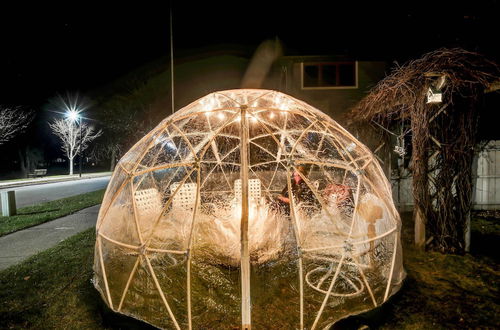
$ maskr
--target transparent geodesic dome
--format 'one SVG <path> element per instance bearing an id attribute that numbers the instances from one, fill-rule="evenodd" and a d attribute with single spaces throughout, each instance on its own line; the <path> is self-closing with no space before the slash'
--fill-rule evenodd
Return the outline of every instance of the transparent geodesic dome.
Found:
<path id="1" fill-rule="evenodd" d="M 164 120 L 125 154 L 116 167 L 106 192 L 98 217 L 93 282 L 110 308 L 161 328 L 192 328 L 221 329 L 238 327 L 264 329 L 325 328 L 341 318 L 379 306 L 398 290 L 404 276 L 400 238 L 400 218 L 393 204 L 389 184 L 372 153 L 332 119 L 306 103 L 277 91 L 240 89 L 212 93 L 190 104 Z"/>

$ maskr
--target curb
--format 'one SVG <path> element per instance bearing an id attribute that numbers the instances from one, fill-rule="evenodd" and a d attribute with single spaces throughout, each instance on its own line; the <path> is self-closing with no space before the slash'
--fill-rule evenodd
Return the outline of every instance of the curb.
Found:
<path id="1" fill-rule="evenodd" d="M 79 177 L 65 177 L 56 179 L 35 181 L 19 182 L 8 184 L 2 185 L 0 182 L 0 190 L 6 190 L 4 189 L 14 188 L 33 185 L 45 184 L 62 182 L 69 181 L 73 181 L 91 179 L 95 178 L 111 176 L 113 174 L 111 173 L 104 173 L 106 174 L 101 174 L 91 175 Z"/>

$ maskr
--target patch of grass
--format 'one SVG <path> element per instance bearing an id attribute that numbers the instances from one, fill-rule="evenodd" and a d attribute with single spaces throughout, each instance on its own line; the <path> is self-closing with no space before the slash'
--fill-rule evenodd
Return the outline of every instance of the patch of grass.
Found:
<path id="1" fill-rule="evenodd" d="M 17 215 L 9 217 L 0 217 L 0 237 L 10 233 L 46 222 L 63 216 L 68 215 L 85 208 L 101 203 L 104 193 L 104 189 L 96 191 L 69 197 L 57 200 L 47 202 L 32 206 L 24 207 L 17 210 Z"/>
<path id="2" fill-rule="evenodd" d="M 53 248 L 40 253 L 17 265 L 0 272 L 0 328 L 45 328 L 77 328 L 82 329 L 101 328 L 98 310 L 96 303 L 100 297 L 90 282 L 92 273 L 93 251 L 95 239 L 95 227 L 74 236 L 64 241 Z"/>
<path id="3" fill-rule="evenodd" d="M 111 312 L 105 305 L 100 296 L 91 283 L 95 240 L 95 228 L 91 228 L 65 240 L 54 247 L 29 258 L 25 261 L 0 272 L 0 329 L 149 329 L 153 329 L 141 322 Z"/>
<path id="4" fill-rule="evenodd" d="M 407 273 L 407 278 L 400 292 L 390 299 L 385 307 L 384 320 L 377 326 L 383 329 L 448 329 L 452 328 L 475 329 L 495 329 L 500 323 L 499 287 L 500 271 L 497 261 L 482 253 L 478 246 L 482 246 L 494 253 L 496 249 L 496 243 L 489 245 L 494 240 L 486 242 L 489 246 L 486 247 L 483 237 L 492 231 L 478 230 L 485 225 L 482 219 L 474 218 L 472 222 L 472 253 L 464 255 L 452 255 L 429 251 L 425 252 L 414 249 L 411 243 L 412 234 L 411 230 L 403 231 L 403 240 L 404 266 Z M 404 226 L 411 225 L 411 214 L 403 217 Z M 496 241 L 500 235 L 496 231 Z"/>
<path id="5" fill-rule="evenodd" d="M 500 218 L 496 216 L 478 216 L 485 214 L 483 213 L 477 215 L 471 223 L 472 230 L 483 235 L 496 235 L 500 236 Z"/>
<path id="6" fill-rule="evenodd" d="M 494 329 L 500 322 L 500 307 L 498 303 L 498 288 L 499 272 L 497 266 L 486 263 L 480 258 L 470 255 L 461 256 L 455 255 L 445 255 L 435 252 L 421 252 L 408 247 L 405 251 L 405 268 L 408 273 L 403 289 L 388 303 L 387 321 L 381 324 L 381 328 L 388 329 L 428 329 L 435 328 L 439 329 L 462 328 L 467 329 L 478 328 L 485 329 L 489 328 Z"/>

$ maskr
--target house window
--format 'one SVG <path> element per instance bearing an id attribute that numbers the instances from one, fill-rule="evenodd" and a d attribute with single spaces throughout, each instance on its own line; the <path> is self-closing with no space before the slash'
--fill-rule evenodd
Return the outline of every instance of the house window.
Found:
<path id="1" fill-rule="evenodd" d="M 314 63 L 303 63 L 303 68 L 302 73 L 303 81 L 302 88 L 357 88 L 357 69 L 356 62 L 352 61 L 353 62 L 336 62 Z"/>

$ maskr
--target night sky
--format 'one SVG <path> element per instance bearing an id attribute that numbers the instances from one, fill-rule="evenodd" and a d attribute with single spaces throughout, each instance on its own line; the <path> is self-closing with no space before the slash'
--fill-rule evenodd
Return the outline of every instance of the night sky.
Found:
<path id="1" fill-rule="evenodd" d="M 273 4 L 269 1 L 251 2 L 206 2 L 202 5 L 192 2 L 176 2 L 173 7 L 174 23 L 174 51 L 177 56 L 194 54 L 204 47 L 214 48 L 237 44 L 243 46 L 249 57 L 259 43 L 266 39 L 278 37 L 285 45 L 285 55 L 347 54 L 362 59 L 375 59 L 404 61 L 440 47 L 460 46 L 481 52 L 498 60 L 499 1 L 473 1 L 466 5 L 459 5 L 455 2 L 421 1 L 412 4 L 373 2 L 369 5 L 358 3 L 340 5 L 338 1 L 293 3 L 289 1 Z M 0 30 L 2 43 L 0 58 L 1 86 L 0 103 L 40 107 L 50 96 L 68 91 L 87 91 L 109 82 L 144 63 L 163 57 L 169 61 L 169 2 L 159 5 L 148 2 L 93 4 L 89 2 L 68 1 L 65 5 L 34 7 L 24 4 L 14 8 L 1 8 Z"/>

